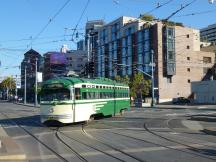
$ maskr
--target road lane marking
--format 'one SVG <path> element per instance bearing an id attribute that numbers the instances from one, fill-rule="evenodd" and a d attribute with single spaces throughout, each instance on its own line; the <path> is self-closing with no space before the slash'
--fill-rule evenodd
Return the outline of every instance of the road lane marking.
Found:
<path id="1" fill-rule="evenodd" d="M 21 160 L 26 160 L 26 155 L 24 154 L 19 154 L 15 155 L 17 154 L 12 155 L 8 154 L 10 155 L 0 155 L 0 160 L 16 160 L 14 161 Z"/>
<path id="2" fill-rule="evenodd" d="M 4 129 L 4 126 L 3 128 L 1 124 L 0 127 L 0 136 L 3 137 L 8 137 L 8 135 Z"/>

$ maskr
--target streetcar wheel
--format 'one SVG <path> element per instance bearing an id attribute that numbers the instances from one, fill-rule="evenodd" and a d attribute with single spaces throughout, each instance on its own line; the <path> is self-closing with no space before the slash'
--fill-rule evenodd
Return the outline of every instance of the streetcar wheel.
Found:
<path id="1" fill-rule="evenodd" d="M 120 115 L 123 116 L 125 113 L 125 109 L 123 109 L 120 111 Z"/>
<path id="2" fill-rule="evenodd" d="M 86 121 L 87 124 L 93 121 L 94 120 L 94 116 L 90 116 L 89 120 Z"/>

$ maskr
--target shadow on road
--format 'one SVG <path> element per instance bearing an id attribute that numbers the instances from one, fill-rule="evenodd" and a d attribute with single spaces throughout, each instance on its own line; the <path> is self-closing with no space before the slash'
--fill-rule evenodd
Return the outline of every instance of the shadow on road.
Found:
<path id="1" fill-rule="evenodd" d="M 216 150 L 214 149 L 201 149 L 193 148 L 195 149 L 190 149 L 190 150 L 198 152 L 201 154 L 207 155 L 210 156 L 216 156 Z"/>
<path id="2" fill-rule="evenodd" d="M 191 116 L 190 120 L 198 121 L 211 122 L 216 122 L 216 115 L 194 115 L 192 116 Z"/>
<path id="3" fill-rule="evenodd" d="M 11 126 L 21 125 L 22 126 L 40 127 L 44 127 L 40 122 L 40 115 L 33 115 L 35 116 L 22 117 L 16 118 L 12 118 L 0 119 L 0 125 L 4 127 Z"/>
<path id="4" fill-rule="evenodd" d="M 206 134 L 216 136 L 216 131 L 214 130 L 204 129 L 200 131 L 204 133 Z"/>

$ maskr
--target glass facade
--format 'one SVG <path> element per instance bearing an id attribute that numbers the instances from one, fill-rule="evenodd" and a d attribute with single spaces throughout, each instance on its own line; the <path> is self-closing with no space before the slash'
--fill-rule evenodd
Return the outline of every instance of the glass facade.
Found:
<path id="1" fill-rule="evenodd" d="M 164 75 L 169 76 L 175 75 L 176 71 L 175 54 L 175 30 L 174 28 L 165 26 L 163 30 L 164 34 L 163 32 L 163 37 L 164 53 L 164 66 L 165 68 Z"/>
<path id="2" fill-rule="evenodd" d="M 107 77 L 114 78 L 117 74 L 117 70 L 120 71 L 118 74 L 124 76 L 126 75 L 131 76 L 133 73 L 133 69 L 132 67 L 133 63 L 137 64 L 137 68 L 148 73 L 151 72 L 150 61 L 151 61 L 150 50 L 150 35 L 149 28 L 145 28 L 141 30 L 137 31 L 135 30 L 135 26 L 131 26 L 123 30 L 120 29 L 120 23 L 116 23 L 109 27 L 111 28 L 106 28 L 107 30 L 103 29 L 99 34 L 101 42 L 100 41 L 101 46 L 99 46 L 98 55 L 98 72 L 97 76 L 101 77 Z M 120 64 L 126 65 L 125 67 L 123 66 L 118 66 L 118 68 L 114 67 L 114 62 Z M 124 36 L 121 36 L 120 32 L 124 32 Z M 108 48 L 105 52 L 105 44 Z M 105 76 L 105 69 L 108 71 Z M 108 39 L 109 37 L 108 43 L 106 43 L 106 39 Z M 110 36 L 108 36 L 108 33 L 110 33 Z M 107 60 L 105 63 L 105 59 Z"/>
<path id="3" fill-rule="evenodd" d="M 151 61 L 150 50 L 151 50 L 150 47 L 150 40 L 149 29 L 147 28 L 148 29 L 144 29 L 138 32 L 138 37 L 137 35 L 138 41 L 137 40 L 138 44 L 137 51 L 138 64 L 137 68 L 148 73 L 150 72 L 151 68 L 149 65 Z"/>

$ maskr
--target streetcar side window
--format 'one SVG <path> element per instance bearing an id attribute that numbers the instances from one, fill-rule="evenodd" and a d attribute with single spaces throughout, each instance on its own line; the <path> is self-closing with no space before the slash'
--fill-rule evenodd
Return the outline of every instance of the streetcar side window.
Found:
<path id="1" fill-rule="evenodd" d="M 87 99 L 87 94 L 88 93 L 84 92 L 82 94 L 82 99 Z"/>
<path id="2" fill-rule="evenodd" d="M 75 98 L 76 100 L 80 100 L 81 99 L 81 95 L 80 88 L 75 88 Z"/>

